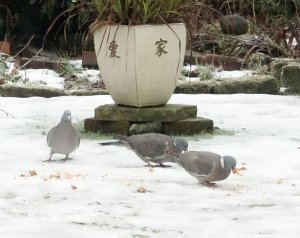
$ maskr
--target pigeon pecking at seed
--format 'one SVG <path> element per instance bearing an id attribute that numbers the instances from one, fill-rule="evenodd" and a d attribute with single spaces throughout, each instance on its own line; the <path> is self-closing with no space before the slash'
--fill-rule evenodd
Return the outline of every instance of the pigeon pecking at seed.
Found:
<path id="1" fill-rule="evenodd" d="M 43 162 L 50 162 L 53 154 L 57 153 L 60 154 L 64 154 L 66 157 L 63 159 L 64 161 L 70 159 L 69 154 L 79 147 L 80 141 L 80 137 L 79 135 L 74 128 L 71 121 L 71 113 L 69 110 L 65 110 L 63 114 L 60 123 L 49 131 L 47 137 L 47 142 L 50 148 L 51 148 L 50 152 L 50 156 L 49 159 L 48 159 Z"/>
<path id="2" fill-rule="evenodd" d="M 176 162 L 176 163 L 185 169 L 189 174 L 193 176 L 202 184 L 208 186 L 215 185 L 212 182 L 223 180 L 229 176 L 231 171 L 234 173 L 236 172 L 236 167 L 235 169 L 237 163 L 234 157 L 230 156 L 222 156 L 218 154 L 212 152 L 204 151 L 190 151 L 188 152 L 173 156 Z"/>
<path id="3" fill-rule="evenodd" d="M 174 151 L 179 154 L 188 150 L 188 143 L 186 140 L 178 138 L 173 139 L 173 138 L 167 135 L 162 134 L 158 133 L 147 133 L 141 134 L 128 136 L 118 135 L 113 138 L 118 140 L 118 142 L 108 142 L 98 143 L 104 145 L 109 145 L 111 144 L 118 145 L 119 142 L 124 145 L 129 149 L 135 152 L 138 157 L 150 166 L 152 167 L 152 164 L 150 162 L 157 164 L 162 167 L 167 167 L 162 163 L 169 162 L 175 163 L 172 155 L 165 153 L 166 145 L 172 148 L 168 149 Z"/>

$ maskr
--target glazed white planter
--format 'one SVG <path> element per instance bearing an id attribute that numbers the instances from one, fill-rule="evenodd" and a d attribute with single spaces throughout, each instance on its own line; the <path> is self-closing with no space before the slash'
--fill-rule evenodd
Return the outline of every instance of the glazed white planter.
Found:
<path id="1" fill-rule="evenodd" d="M 98 64 L 100 69 L 101 75 L 110 94 L 116 104 L 140 107 L 162 105 L 166 104 L 170 98 L 176 86 L 176 83 L 180 75 L 183 63 L 186 44 L 186 29 L 184 24 L 177 23 L 166 25 L 140 25 L 136 26 L 114 25 L 98 27 L 94 33 L 94 41 Z"/>

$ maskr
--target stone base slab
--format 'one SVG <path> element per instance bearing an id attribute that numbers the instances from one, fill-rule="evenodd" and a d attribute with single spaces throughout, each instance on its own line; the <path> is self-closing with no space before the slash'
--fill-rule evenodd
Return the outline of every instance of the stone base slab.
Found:
<path id="1" fill-rule="evenodd" d="M 106 134 L 122 134 L 127 135 L 130 127 L 131 125 L 131 123 L 127 121 L 105 121 L 93 118 L 87 118 L 86 120 L 85 118 L 84 125 L 85 131 L 90 132 L 96 132 Z"/>
<path id="2" fill-rule="evenodd" d="M 198 134 L 204 132 L 212 132 L 214 124 L 212 120 L 206 118 L 200 117 L 195 118 L 191 118 L 174 122 L 168 123 L 162 123 L 162 127 L 161 131 L 147 131 L 150 132 L 163 133 L 167 135 L 191 135 Z M 85 131 L 102 133 L 107 134 L 119 134 L 126 135 L 137 134 L 135 133 L 130 133 L 130 128 L 133 123 L 126 121 L 103 121 L 98 119 L 92 118 L 87 118 L 84 122 Z"/>
<path id="3" fill-rule="evenodd" d="M 105 121 L 120 121 L 143 122 L 152 122 L 156 121 L 165 122 L 172 122 L 184 119 L 196 117 L 197 113 L 197 107 L 193 105 L 189 105 L 169 104 L 162 106 L 149 107 L 139 108 L 124 106 L 119 106 L 115 104 L 108 104 L 100 106 L 95 109 L 95 118 Z"/>
<path id="4" fill-rule="evenodd" d="M 197 118 L 191 118 L 174 122 L 168 123 L 162 123 L 162 129 L 160 132 L 156 131 L 151 131 L 149 132 L 163 133 L 169 135 L 192 135 L 201 133 L 206 132 L 211 132 L 213 129 L 213 121 L 206 118 L 199 117 Z M 85 131 L 91 132 L 95 132 L 107 134 L 122 134 L 126 135 L 137 134 L 135 133 L 130 133 L 130 127 L 133 123 L 126 121 L 105 121 L 93 118 L 87 118 L 84 122 Z"/>
<path id="5" fill-rule="evenodd" d="M 140 133 L 151 133 L 149 132 L 163 133 L 169 135 L 192 135 L 207 132 L 211 132 L 213 129 L 213 121 L 207 118 L 197 117 L 197 106 L 193 105 L 186 105 L 170 104 L 163 106 L 139 108 L 124 106 L 119 106 L 115 104 L 109 104 L 100 106 L 95 109 L 95 118 L 89 118 L 85 119 L 84 124 L 85 131 L 97 132 L 107 134 L 119 134 L 130 135 Z M 133 130 L 134 127 L 139 130 Z"/>
<path id="6" fill-rule="evenodd" d="M 212 132 L 213 130 L 213 124 L 214 126 L 213 120 L 201 117 L 196 117 L 198 118 L 191 118 L 183 120 L 176 121 L 171 123 L 163 123 L 163 133 L 169 135 L 191 135 L 198 134 L 204 132 Z"/>

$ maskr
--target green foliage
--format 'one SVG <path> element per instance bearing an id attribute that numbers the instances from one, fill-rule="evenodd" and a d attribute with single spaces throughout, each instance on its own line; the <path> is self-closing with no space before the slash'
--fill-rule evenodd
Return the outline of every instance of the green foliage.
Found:
<path id="1" fill-rule="evenodd" d="M 91 5 L 95 7 L 99 14 L 97 20 L 110 23 L 129 24 L 137 25 L 138 24 L 163 23 L 168 22 L 182 22 L 182 18 L 181 13 L 186 12 L 187 14 L 187 9 L 190 9 L 190 5 L 188 3 L 193 1 L 189 0 L 184 1 L 178 0 L 132 0 L 92 0 Z"/>
<path id="2" fill-rule="evenodd" d="M 200 81 L 201 80 L 209 80 L 214 78 L 214 73 L 216 70 L 216 68 L 212 65 L 196 65 L 196 69 L 193 69 L 186 67 L 181 70 L 181 75 L 187 77 L 198 77 Z"/>
<path id="3" fill-rule="evenodd" d="M 87 46 L 91 35 L 98 25 L 121 24 L 126 25 L 157 24 L 180 23 L 185 23 L 188 30 L 193 31 L 197 30 L 202 23 L 202 19 L 203 13 L 211 12 L 210 8 L 202 4 L 202 0 L 121 0 L 82 0 L 72 4 L 63 12 L 58 12 L 54 19 L 46 31 L 45 37 L 53 30 L 57 30 L 57 25 L 60 25 L 59 29 L 64 28 L 64 36 L 65 38 L 71 23 L 74 19 L 78 19 L 76 35 L 77 33 L 82 40 L 83 47 Z M 65 24 L 60 24 L 62 19 Z M 48 0 L 49 2 L 54 0 Z"/>
<path id="4" fill-rule="evenodd" d="M 6 65 L 4 61 L 5 60 L 0 59 L 0 75 L 3 75 L 6 71 Z"/>
<path id="5" fill-rule="evenodd" d="M 80 133 L 80 137 L 81 139 L 96 140 L 107 140 L 112 139 L 112 135 L 110 134 L 103 134 L 98 132 L 96 133 L 90 132 L 86 132 L 84 129 L 84 125 L 83 121 L 78 121 L 77 123 L 73 123 L 73 125 L 76 131 Z"/>
<path id="6" fill-rule="evenodd" d="M 18 74 L 15 74 L 8 72 L 5 59 L 4 58 L 0 58 L 0 83 L 1 81 L 4 82 L 8 81 L 13 82 L 18 82 L 21 78 L 22 77 Z"/>
<path id="7" fill-rule="evenodd" d="M 76 65 L 71 64 L 69 59 L 65 57 L 62 57 L 59 61 L 58 70 L 58 74 L 59 72 L 60 76 L 73 76 L 80 72 L 82 71 L 74 66 Z"/>
<path id="8" fill-rule="evenodd" d="M 214 76 L 215 69 L 214 66 L 210 65 L 197 65 L 198 76 L 199 80 L 209 80 L 213 78 Z"/>
<path id="9" fill-rule="evenodd" d="M 298 0 L 254 0 L 250 1 L 246 0 L 225 0 L 227 1 L 219 0 L 205 0 L 205 4 L 210 4 L 214 8 L 224 15 L 229 14 L 239 14 L 244 16 L 248 16 L 252 19 L 254 23 L 262 23 L 263 25 L 270 24 L 274 25 L 278 24 L 287 23 L 293 18 L 298 18 L 298 13 L 300 9 L 300 1 Z"/>
<path id="10" fill-rule="evenodd" d="M 189 70 L 186 68 L 182 68 L 181 73 L 181 75 L 185 77 L 189 77 L 190 70 Z"/>
<path id="11" fill-rule="evenodd" d="M 206 132 L 201 133 L 193 135 L 188 136 L 180 135 L 179 135 L 180 137 L 185 139 L 189 141 L 192 140 L 196 141 L 204 139 L 210 139 L 215 137 L 216 136 L 233 136 L 239 131 L 229 130 L 218 128 L 217 127 L 213 129 L 213 131 L 208 133 Z"/>

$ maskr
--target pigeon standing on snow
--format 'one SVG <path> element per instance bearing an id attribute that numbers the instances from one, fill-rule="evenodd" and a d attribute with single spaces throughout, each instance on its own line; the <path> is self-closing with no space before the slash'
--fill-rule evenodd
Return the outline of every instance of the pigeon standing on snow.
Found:
<path id="1" fill-rule="evenodd" d="M 175 162 L 185 169 L 189 174 L 193 176 L 202 184 L 209 186 L 215 184 L 211 182 L 225 180 L 230 174 L 231 170 L 234 174 L 236 171 L 236 167 L 235 169 L 237 163 L 234 157 L 230 156 L 221 156 L 215 153 L 206 151 L 190 151 L 185 153 L 179 154 L 178 156 L 174 156 Z"/>
<path id="2" fill-rule="evenodd" d="M 57 153 L 66 155 L 66 157 L 62 160 L 65 160 L 70 159 L 69 154 L 79 147 L 80 142 L 80 138 L 78 134 L 74 128 L 71 121 L 71 113 L 69 110 L 65 110 L 63 114 L 60 123 L 49 131 L 47 137 L 47 142 L 49 146 L 50 147 L 51 147 L 49 159 L 44 161 L 44 162 L 48 162 L 52 161 L 51 158 L 53 154 Z"/>
<path id="3" fill-rule="evenodd" d="M 121 136 L 123 135 L 114 136 L 114 139 L 116 139 L 128 148 L 134 151 L 138 157 L 150 166 L 152 166 L 150 162 L 155 163 L 160 165 L 158 166 L 165 167 L 162 163 L 169 162 L 175 162 L 172 155 L 165 153 L 166 146 L 167 144 L 172 148 L 168 149 L 174 151 L 178 154 L 188 150 L 188 143 L 186 140 L 177 138 L 175 139 L 169 136 L 163 134 L 155 133 L 147 133 L 143 134 L 128 136 Z M 113 142 L 107 143 L 99 143 L 103 145 L 117 144 Z"/>

